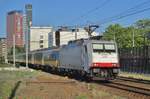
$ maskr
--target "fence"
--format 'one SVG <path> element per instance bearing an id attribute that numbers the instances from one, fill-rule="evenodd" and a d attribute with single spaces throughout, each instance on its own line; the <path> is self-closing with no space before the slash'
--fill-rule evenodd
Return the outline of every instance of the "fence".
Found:
<path id="1" fill-rule="evenodd" d="M 120 61 L 121 71 L 129 72 L 133 73 L 137 73 L 150 74 L 150 46 L 143 46 L 145 47 L 137 48 L 121 49 L 119 49 L 119 53 Z"/>

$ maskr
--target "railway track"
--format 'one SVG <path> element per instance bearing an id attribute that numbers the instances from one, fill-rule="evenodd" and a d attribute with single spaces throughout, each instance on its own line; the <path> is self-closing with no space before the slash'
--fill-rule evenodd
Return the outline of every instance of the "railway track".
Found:
<path id="1" fill-rule="evenodd" d="M 73 81 L 29 81 L 25 83 L 27 84 L 25 85 L 34 84 L 75 84 L 77 82 Z"/>
<path id="2" fill-rule="evenodd" d="M 140 94 L 148 96 L 150 96 L 150 89 L 142 88 L 143 87 L 138 87 L 130 85 L 128 85 L 116 82 L 112 82 L 108 84 L 104 84 L 104 85 L 115 88 L 127 91 Z"/>
<path id="3" fill-rule="evenodd" d="M 150 99 L 150 82 L 146 80 L 142 80 L 134 79 L 124 77 L 120 77 L 116 79 L 116 80 L 108 82 L 109 83 L 98 83 L 100 84 L 114 89 L 114 92 L 116 88 L 117 89 L 125 91 L 129 93 L 137 94 L 142 95 L 148 96 Z"/>
<path id="4" fill-rule="evenodd" d="M 129 78 L 125 77 L 119 76 L 117 79 L 125 81 L 128 81 L 138 83 L 146 84 L 150 85 L 150 81 L 148 80 L 139 79 L 133 78 L 131 78 L 127 77 Z"/>

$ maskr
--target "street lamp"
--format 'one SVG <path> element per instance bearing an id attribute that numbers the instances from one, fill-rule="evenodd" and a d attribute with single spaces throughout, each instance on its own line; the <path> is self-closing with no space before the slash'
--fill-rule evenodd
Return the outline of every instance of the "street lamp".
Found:
<path id="1" fill-rule="evenodd" d="M 13 33 L 13 65 L 15 68 L 15 33 Z"/>
<path id="2" fill-rule="evenodd" d="M 29 22 L 27 22 L 27 26 L 26 39 L 26 68 L 28 68 L 28 57 L 29 45 L 28 43 L 30 42 L 28 42 L 29 40 L 28 36 L 29 38 L 30 29 L 31 23 L 32 25 L 31 21 Z"/>
<path id="3" fill-rule="evenodd" d="M 134 49 L 135 45 L 135 33 L 133 28 L 132 33 L 132 46 Z"/>

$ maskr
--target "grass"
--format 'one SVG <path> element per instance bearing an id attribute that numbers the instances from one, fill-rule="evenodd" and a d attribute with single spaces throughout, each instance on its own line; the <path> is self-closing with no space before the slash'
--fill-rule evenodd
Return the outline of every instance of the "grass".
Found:
<path id="1" fill-rule="evenodd" d="M 14 82 L 10 81 L 12 82 L 2 81 L 0 83 L 1 86 L 0 87 L 1 92 L 0 90 L 0 99 L 6 99 L 10 96 L 11 92 L 11 91 L 13 88 Z"/>
<path id="2" fill-rule="evenodd" d="M 6 71 L 2 70 L 4 71 L 0 71 L 0 99 L 8 99 L 12 93 L 12 90 L 14 90 L 14 88 L 17 82 L 18 82 L 24 79 L 29 78 L 30 78 L 36 75 L 38 73 L 36 71 L 30 72 L 32 71 Z"/>
<path id="3" fill-rule="evenodd" d="M 146 80 L 150 80 L 150 73 L 149 75 L 143 74 L 131 73 L 125 72 L 121 72 L 119 75 L 119 76 L 128 77 L 140 79 Z"/>
<path id="4" fill-rule="evenodd" d="M 0 63 L 0 68 L 3 67 L 13 67 L 13 65 L 12 64 Z"/>
<path id="5" fill-rule="evenodd" d="M 81 94 L 75 97 L 77 98 L 74 99 L 88 99 L 88 96 L 84 94 Z"/>

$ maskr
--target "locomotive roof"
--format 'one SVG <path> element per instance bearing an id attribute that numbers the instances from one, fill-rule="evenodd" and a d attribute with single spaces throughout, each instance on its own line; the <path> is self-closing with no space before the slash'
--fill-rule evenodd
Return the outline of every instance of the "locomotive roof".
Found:
<path id="1" fill-rule="evenodd" d="M 114 41 L 102 40 L 98 40 L 84 39 L 78 39 L 80 40 L 76 40 L 68 42 L 68 44 L 67 45 L 63 45 L 62 48 L 65 48 L 78 46 L 82 46 L 84 42 L 85 44 L 88 43 L 116 43 Z"/>
<path id="2" fill-rule="evenodd" d="M 49 48 L 41 49 L 38 50 L 30 51 L 31 53 L 34 52 L 38 52 L 51 50 L 57 50 L 55 51 L 59 50 L 59 47 L 53 47 Z"/>
<path id="3" fill-rule="evenodd" d="M 76 44 L 81 43 L 79 44 L 86 42 L 92 42 L 97 43 L 95 42 L 100 43 L 115 43 L 115 41 L 102 40 L 98 40 L 88 39 L 80 39 L 78 40 L 70 41 L 69 40 L 68 45 L 71 44 Z"/>
<path id="4" fill-rule="evenodd" d="M 115 43 L 115 41 L 102 40 L 93 40 L 90 42 L 94 42 L 103 43 Z"/>

